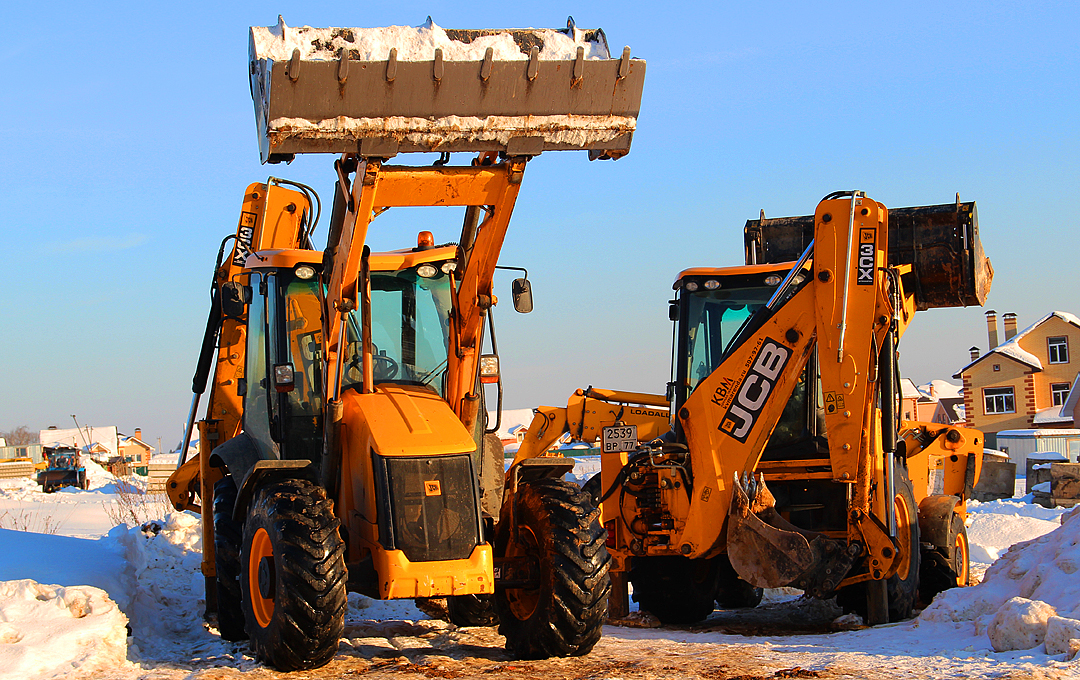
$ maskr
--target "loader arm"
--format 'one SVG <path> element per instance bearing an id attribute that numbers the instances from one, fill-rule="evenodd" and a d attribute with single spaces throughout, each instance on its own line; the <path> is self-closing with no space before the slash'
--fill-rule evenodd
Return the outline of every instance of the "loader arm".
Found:
<path id="1" fill-rule="evenodd" d="M 593 388 L 577 389 L 569 399 L 566 407 L 538 407 L 513 461 L 515 465 L 526 459 L 544 455 L 565 434 L 570 434 L 573 441 L 592 443 L 599 439 L 603 428 L 619 422 L 637 427 L 638 441 L 645 444 L 669 432 L 669 416 L 668 401 L 664 396 Z"/>
<path id="2" fill-rule="evenodd" d="M 446 399 L 467 429 L 471 429 L 477 415 L 478 399 L 475 391 L 480 339 L 487 312 L 495 303 L 492 288 L 493 274 L 519 190 L 527 157 L 511 158 L 495 164 L 475 164 L 469 167 L 410 167 L 388 166 L 377 160 L 359 160 L 345 155 L 339 167 L 355 167 L 356 180 L 346 190 L 349 196 L 340 228 L 332 226 L 331 238 L 326 250 L 328 288 L 325 299 L 323 339 L 326 344 L 326 394 L 332 398 L 340 392 L 341 368 L 338 359 L 345 315 L 348 311 L 361 308 L 360 274 L 367 231 L 373 218 L 385 210 L 396 207 L 441 206 L 474 206 L 488 215 L 478 226 L 466 259 L 454 273 L 454 301 L 450 327 L 451 350 L 448 357 L 448 381 Z M 463 242 L 470 230 L 467 225 L 463 230 Z M 365 366 L 370 366 L 370 357 L 365 355 Z"/>

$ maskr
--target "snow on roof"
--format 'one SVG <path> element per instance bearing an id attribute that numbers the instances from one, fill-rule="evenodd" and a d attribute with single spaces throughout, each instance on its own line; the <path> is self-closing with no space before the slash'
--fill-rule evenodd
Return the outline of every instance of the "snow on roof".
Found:
<path id="1" fill-rule="evenodd" d="M 902 378 L 900 382 L 901 394 L 902 398 L 913 398 L 918 399 L 924 395 L 910 378 Z"/>
<path id="2" fill-rule="evenodd" d="M 1067 424 L 1072 423 L 1073 419 L 1071 415 L 1063 415 L 1061 406 L 1046 407 L 1048 408 L 1039 409 L 1033 419 L 1033 425 L 1062 424 Z"/>
<path id="3" fill-rule="evenodd" d="M 971 362 L 952 377 L 959 378 L 963 372 L 993 354 L 1001 354 L 1038 370 L 1042 370 L 1042 362 L 1035 356 L 1020 347 L 1019 340 L 1051 318 L 1056 317 L 1080 328 L 1080 318 L 1070 313 L 1058 311 L 1053 311 L 1019 332 L 1009 340 L 988 351 L 985 355 Z"/>
<path id="4" fill-rule="evenodd" d="M 919 387 L 920 391 L 924 394 L 930 396 L 931 386 L 933 387 L 934 398 L 940 399 L 961 397 L 963 389 L 962 385 L 958 385 L 943 379 L 935 379 Z"/>
<path id="5" fill-rule="evenodd" d="M 251 27 L 250 59 L 289 60 L 295 49 L 300 50 L 300 58 L 306 60 L 337 60 L 343 50 L 348 50 L 351 59 L 363 61 L 387 60 L 391 48 L 396 48 L 398 61 L 426 61 L 434 59 L 435 48 L 441 49 L 445 61 L 479 61 L 484 59 L 487 48 L 492 48 L 494 60 L 528 60 L 509 32 L 501 32 L 477 37 L 469 43 L 451 39 L 444 29 L 430 20 L 420 27 L 396 26 L 369 28 L 315 28 L 307 26 L 289 27 L 281 17 L 274 27 Z M 584 59 L 609 59 L 610 55 L 606 42 L 602 40 L 591 42 L 583 39 L 584 32 L 574 29 L 573 36 L 551 29 L 529 29 L 542 38 L 543 44 L 538 57 L 542 60 L 574 60 L 578 46 L 584 47 Z"/>
<path id="6" fill-rule="evenodd" d="M 1061 428 L 1057 429 L 1043 428 L 1038 429 L 1010 430 L 999 431 L 997 435 L 999 438 L 1003 436 L 1011 437 L 1026 438 L 1030 437 L 1034 438 L 1050 436 L 1080 437 L 1080 429 L 1069 429 Z"/>

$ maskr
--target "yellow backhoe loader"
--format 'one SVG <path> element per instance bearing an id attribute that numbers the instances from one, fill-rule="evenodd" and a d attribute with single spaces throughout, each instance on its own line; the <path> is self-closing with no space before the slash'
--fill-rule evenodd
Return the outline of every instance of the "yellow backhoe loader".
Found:
<path id="1" fill-rule="evenodd" d="M 508 650 L 521 659 L 587 654 L 599 638 L 607 607 L 609 563 L 598 512 L 576 486 L 561 479 L 574 461 L 550 457 L 521 460 L 505 473 L 501 443 L 490 432 L 482 384 L 499 381 L 494 325 L 493 275 L 528 160 L 547 150 L 586 150 L 592 158 L 618 158 L 629 151 L 646 67 L 627 50 L 612 60 L 602 30 L 556 30 L 445 30 L 431 23 L 416 29 L 289 28 L 281 20 L 276 28 L 252 28 L 250 74 L 263 162 L 284 161 L 299 153 L 336 153 L 336 183 L 326 248 L 311 245 L 322 203 L 311 188 L 274 178 L 247 187 L 237 231 L 222 242 L 213 279 L 211 308 L 193 386 L 194 394 L 182 451 L 187 451 L 201 396 L 210 382 L 205 417 L 198 421 L 198 454 L 180 462 L 167 487 L 175 508 L 201 511 L 208 613 L 226 640 L 249 639 L 257 658 L 284 671 L 317 667 L 334 657 L 343 628 L 347 589 L 380 599 L 447 597 L 451 615 L 458 623 L 488 623 L 497 616 Z M 364 242 L 375 218 L 392 207 L 459 206 L 465 214 L 457 241 L 439 245 L 427 227 L 403 250 L 373 254 Z M 389 158 L 408 152 L 440 152 L 431 166 L 390 165 Z M 516 279 L 512 296 L 519 312 L 532 309 L 529 282 Z M 475 155 L 468 165 L 449 164 L 451 151 Z"/>
<path id="2" fill-rule="evenodd" d="M 688 269 L 677 276 L 669 316 L 676 326 L 672 373 L 667 395 L 671 408 L 670 431 L 638 446 L 604 446 L 600 474 L 585 486 L 600 504 L 612 559 L 612 616 L 627 612 L 627 581 L 632 582 L 636 601 L 668 624 L 704 619 L 716 606 L 756 606 L 763 588 L 795 586 L 818 598 L 837 596 L 840 604 L 874 624 L 909 617 L 921 587 L 925 600 L 945 588 L 968 582 L 965 502 L 979 476 L 983 443 L 978 430 L 900 420 L 896 345 L 917 310 L 984 303 L 993 273 L 982 251 L 974 202 L 889 210 L 860 192 L 842 192 L 825 197 L 812 217 L 751 220 L 746 226 L 746 266 Z M 610 408 L 600 436 L 616 442 L 626 428 Z M 536 439 L 551 409 L 540 409 L 526 440 Z"/>

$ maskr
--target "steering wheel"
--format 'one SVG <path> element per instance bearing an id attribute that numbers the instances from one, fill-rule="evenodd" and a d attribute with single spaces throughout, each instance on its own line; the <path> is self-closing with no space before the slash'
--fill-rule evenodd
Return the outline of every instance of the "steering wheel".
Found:
<path id="1" fill-rule="evenodd" d="M 399 364 L 394 360 L 386 355 L 376 354 L 372 354 L 373 366 L 373 379 L 382 381 L 391 380 L 398 374 L 399 368 Z"/>

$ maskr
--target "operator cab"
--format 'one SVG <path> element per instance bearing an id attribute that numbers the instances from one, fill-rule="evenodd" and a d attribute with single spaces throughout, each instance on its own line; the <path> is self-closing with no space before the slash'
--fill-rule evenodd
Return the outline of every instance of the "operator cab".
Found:
<path id="1" fill-rule="evenodd" d="M 701 382 L 711 374 L 733 350 L 767 318 L 769 312 L 765 307 L 781 287 L 795 262 L 720 268 L 692 268 L 681 272 L 673 286 L 677 297 L 672 303 L 670 315 L 675 324 L 675 337 L 671 388 L 672 414 L 677 412 Z M 815 351 L 773 432 L 763 456 L 763 460 L 817 457 L 818 449 L 815 438 L 824 431 L 816 412 L 816 405 L 821 403 Z M 797 273 L 781 296 L 787 298 L 809 279 L 803 273 Z M 678 437 L 683 437 L 679 423 L 675 418 L 674 424 Z M 818 385 L 816 390 L 807 390 L 807 384 Z M 806 379 L 811 375 L 816 377 L 811 383 Z"/>

